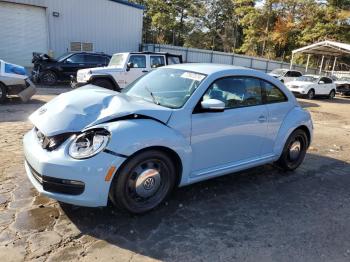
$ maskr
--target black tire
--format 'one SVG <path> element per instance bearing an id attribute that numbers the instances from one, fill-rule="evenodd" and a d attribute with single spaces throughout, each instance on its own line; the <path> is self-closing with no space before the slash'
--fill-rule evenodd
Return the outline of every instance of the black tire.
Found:
<path id="1" fill-rule="evenodd" d="M 334 89 L 332 90 L 331 91 L 329 95 L 329 99 L 334 99 L 335 97 L 335 95 L 336 93 Z"/>
<path id="2" fill-rule="evenodd" d="M 315 95 L 315 93 L 314 89 L 310 89 L 307 94 L 307 98 L 311 100 L 312 99 L 314 99 Z"/>
<path id="3" fill-rule="evenodd" d="M 130 159 L 114 177 L 109 194 L 109 196 L 113 204 L 122 209 L 134 214 L 139 214 L 147 212 L 153 209 L 166 199 L 173 189 L 175 185 L 176 177 L 176 170 L 173 162 L 167 154 L 157 150 L 148 150 L 135 155 Z"/>
<path id="4" fill-rule="evenodd" d="M 40 82 L 45 85 L 52 86 L 56 84 L 57 84 L 57 78 L 58 80 L 57 74 L 52 71 L 44 71 L 40 76 Z"/>
<path id="5" fill-rule="evenodd" d="M 117 89 L 113 83 L 109 80 L 105 79 L 95 79 L 97 80 L 93 80 L 92 83 L 94 85 L 108 89 L 113 90 L 117 90 Z"/>
<path id="6" fill-rule="evenodd" d="M 277 160 L 277 165 L 286 171 L 292 171 L 299 167 L 303 161 L 305 157 L 309 142 L 306 134 L 305 131 L 301 130 L 302 129 L 297 129 L 290 135 L 286 142 L 282 153 L 278 161 Z"/>
<path id="7" fill-rule="evenodd" d="M 5 102 L 7 98 L 7 90 L 6 86 L 1 83 L 0 84 L 0 104 Z"/>

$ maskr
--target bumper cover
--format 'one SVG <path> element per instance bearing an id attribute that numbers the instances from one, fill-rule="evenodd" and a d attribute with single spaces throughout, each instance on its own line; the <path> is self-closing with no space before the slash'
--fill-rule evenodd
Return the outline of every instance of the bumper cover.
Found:
<path id="1" fill-rule="evenodd" d="M 109 169 L 113 165 L 118 169 L 125 159 L 102 152 L 91 158 L 82 160 L 77 160 L 70 157 L 67 152 L 67 147 L 70 142 L 70 138 L 54 151 L 49 151 L 42 149 L 33 130 L 30 130 L 24 137 L 23 142 L 25 158 L 25 168 L 28 178 L 36 189 L 42 194 L 59 201 L 76 205 L 93 207 L 106 206 L 108 201 L 108 195 L 110 186 L 112 179 L 109 181 L 105 181 L 105 177 Z M 84 185 L 83 190 L 82 187 L 72 186 L 71 180 L 74 184 Z M 63 184 L 67 184 L 66 188 Z"/>

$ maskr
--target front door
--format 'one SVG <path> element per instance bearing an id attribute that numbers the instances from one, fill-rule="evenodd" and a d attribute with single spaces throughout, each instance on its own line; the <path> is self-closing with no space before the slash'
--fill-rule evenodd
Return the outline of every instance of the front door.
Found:
<path id="1" fill-rule="evenodd" d="M 246 77 L 228 77 L 217 80 L 213 83 L 202 98 L 202 100 L 211 99 L 217 99 L 223 101 L 226 109 L 222 112 L 201 112 L 200 109 L 195 111 L 192 116 L 192 130 L 191 141 L 193 153 L 193 167 L 194 175 L 200 175 L 211 169 L 223 167 L 234 164 L 238 165 L 248 161 L 252 161 L 261 157 L 263 143 L 266 143 L 265 139 L 267 131 L 267 121 L 268 115 L 266 107 L 262 101 L 262 91 L 260 83 L 258 79 Z"/>
<path id="2" fill-rule="evenodd" d="M 127 62 L 129 66 L 128 71 L 125 72 L 124 75 L 125 82 L 123 86 L 127 85 L 131 83 L 138 78 L 149 71 L 149 67 L 148 67 L 146 59 L 146 55 L 138 55 L 134 54 L 136 55 L 130 55 L 128 62 Z"/>
<path id="3" fill-rule="evenodd" d="M 61 67 L 62 67 L 63 74 L 65 77 L 65 78 L 69 79 L 71 75 L 75 76 L 78 70 L 81 69 L 87 68 L 89 67 L 85 60 L 85 55 L 83 54 L 73 54 L 73 55 L 67 58 L 63 63 Z"/>

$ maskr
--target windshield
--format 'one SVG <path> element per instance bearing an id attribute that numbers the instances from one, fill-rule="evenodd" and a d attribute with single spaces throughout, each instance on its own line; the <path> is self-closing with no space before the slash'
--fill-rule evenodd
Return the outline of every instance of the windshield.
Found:
<path id="1" fill-rule="evenodd" d="M 111 59 L 108 65 L 109 66 L 122 67 L 124 66 L 124 62 L 126 55 L 127 54 L 114 54 Z"/>
<path id="2" fill-rule="evenodd" d="M 70 53 L 65 53 L 62 55 L 57 57 L 56 60 L 59 62 L 63 61 L 65 59 L 72 54 Z"/>
<path id="3" fill-rule="evenodd" d="M 298 78 L 298 81 L 313 82 L 317 81 L 317 78 L 310 76 L 302 76 Z"/>
<path id="4" fill-rule="evenodd" d="M 281 69 L 274 69 L 271 73 L 279 76 L 283 75 L 286 71 L 287 70 Z"/>
<path id="5" fill-rule="evenodd" d="M 162 106 L 170 108 L 179 108 L 183 106 L 202 81 L 207 76 L 199 73 L 176 69 L 166 68 L 161 68 L 152 71 L 149 73 L 138 79 L 122 90 L 122 92 L 130 96 L 138 97 Z"/>

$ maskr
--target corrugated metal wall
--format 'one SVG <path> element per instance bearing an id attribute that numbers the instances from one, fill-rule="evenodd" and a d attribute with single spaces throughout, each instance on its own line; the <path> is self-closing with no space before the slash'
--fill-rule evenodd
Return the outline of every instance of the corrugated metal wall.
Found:
<path id="1" fill-rule="evenodd" d="M 233 65 L 246 67 L 254 69 L 265 72 L 269 72 L 274 69 L 283 68 L 289 68 L 290 64 L 285 62 L 263 59 L 265 58 L 254 57 L 214 51 L 206 50 L 202 49 L 188 48 L 168 45 L 148 44 L 142 44 L 142 51 L 146 51 L 167 52 L 182 55 L 184 61 L 191 63 L 208 63 L 229 64 Z M 299 65 L 293 65 L 293 69 L 298 70 L 304 73 L 306 67 Z M 318 73 L 317 69 L 308 68 L 308 74 L 316 74 Z"/>
<path id="2" fill-rule="evenodd" d="M 93 43 L 93 47 L 94 51 L 112 54 L 116 52 L 127 51 L 138 51 L 140 45 L 142 40 L 142 32 L 143 10 L 134 7 L 107 0 L 5 0 L 11 2 L 46 7 L 46 12 L 49 37 L 48 36 L 49 49 L 53 51 L 54 55 L 57 56 L 69 50 L 71 42 L 80 42 Z M 59 12 L 59 17 L 53 17 L 53 12 Z"/>

